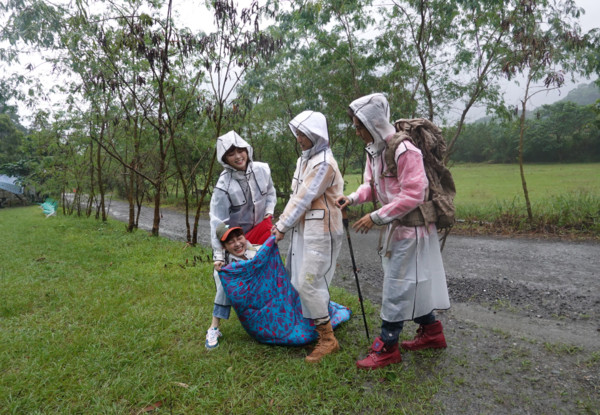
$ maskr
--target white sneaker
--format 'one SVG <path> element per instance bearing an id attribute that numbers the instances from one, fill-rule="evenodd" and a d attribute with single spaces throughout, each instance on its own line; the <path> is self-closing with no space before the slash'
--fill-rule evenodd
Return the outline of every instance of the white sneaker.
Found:
<path id="1" fill-rule="evenodd" d="M 207 330 L 205 346 L 208 349 L 213 349 L 219 346 L 219 339 L 222 335 L 222 334 L 217 327 L 215 327 Z"/>

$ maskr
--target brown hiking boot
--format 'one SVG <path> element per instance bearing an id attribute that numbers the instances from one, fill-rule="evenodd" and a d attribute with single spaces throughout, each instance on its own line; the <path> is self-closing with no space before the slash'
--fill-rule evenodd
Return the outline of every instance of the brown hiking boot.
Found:
<path id="1" fill-rule="evenodd" d="M 305 357 L 305 361 L 309 363 L 318 363 L 324 356 L 335 352 L 339 350 L 339 344 L 334 335 L 332 326 L 330 321 L 325 324 L 315 326 L 319 337 L 316 345 L 311 354 Z"/>
<path id="2" fill-rule="evenodd" d="M 443 332 L 441 321 L 435 321 L 434 323 L 427 325 L 420 325 L 417 331 L 417 334 L 412 341 L 404 341 L 400 344 L 402 349 L 414 351 L 432 348 L 446 348 L 447 346 Z"/>

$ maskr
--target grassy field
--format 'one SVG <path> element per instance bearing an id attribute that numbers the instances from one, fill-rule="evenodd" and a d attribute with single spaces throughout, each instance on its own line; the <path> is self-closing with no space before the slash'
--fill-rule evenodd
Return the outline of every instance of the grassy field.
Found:
<path id="1" fill-rule="evenodd" d="M 545 227 L 551 226 L 585 231 L 594 234 L 600 233 L 600 163 L 588 164 L 534 164 L 525 166 L 525 173 L 536 226 Z M 455 201 L 458 218 L 473 221 L 488 221 L 518 229 L 526 217 L 526 209 L 518 165 L 488 164 L 458 164 L 451 167 L 457 190 Z M 362 179 L 361 175 L 345 175 L 346 194 L 356 189 Z"/>
<path id="2" fill-rule="evenodd" d="M 457 206 L 464 206 L 494 203 L 500 201 L 524 200 L 520 174 L 519 165 L 493 164 L 458 164 L 451 167 L 457 190 L 455 201 Z M 587 164 L 534 164 L 525 166 L 525 173 L 531 201 L 540 201 L 551 197 L 573 192 L 600 194 L 600 163 L 589 163 Z M 355 190 L 362 181 L 362 175 L 345 175 L 346 194 Z"/>
<path id="3" fill-rule="evenodd" d="M 460 206 L 464 206 L 495 203 L 499 201 L 524 201 L 519 165 L 462 164 L 453 166 L 451 170 L 457 187 L 456 204 Z M 531 202 L 539 202 L 570 193 L 586 193 L 600 195 L 600 164 L 544 164 L 526 165 L 524 169 Z"/>
<path id="4" fill-rule="evenodd" d="M 198 414 L 331 414 L 396 413 L 427 414 L 442 412 L 431 399 L 441 384 L 446 369 L 443 352 L 408 354 L 402 366 L 373 372 L 358 372 L 354 362 L 368 347 L 361 316 L 355 315 L 336 331 L 343 350 L 316 366 L 303 363 L 308 348 L 261 345 L 248 336 L 234 316 L 223 324 L 224 338 L 219 349 L 209 352 L 204 347 L 205 332 L 212 310 L 214 288 L 207 248 L 194 248 L 162 238 L 149 237 L 146 232 L 126 233 L 122 222 L 101 223 L 93 219 L 58 216 L 46 219 L 38 207 L 0 209 L 0 265 L 0 414 L 72 414 L 77 413 L 140 414 L 160 406 L 159 413 Z M 355 310 L 360 310 L 357 299 L 336 288 L 332 299 Z M 366 302 L 372 335 L 378 323 L 376 310 Z M 410 336 L 414 326 L 408 325 L 406 339 Z"/>

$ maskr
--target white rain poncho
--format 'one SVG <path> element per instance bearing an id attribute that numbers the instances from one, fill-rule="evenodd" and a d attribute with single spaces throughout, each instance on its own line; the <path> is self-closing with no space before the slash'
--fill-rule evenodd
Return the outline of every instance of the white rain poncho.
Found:
<path id="1" fill-rule="evenodd" d="M 292 193 L 290 199 L 276 224 L 277 229 L 282 233 L 292 232 L 290 246 L 286 262 L 286 267 L 291 277 L 292 284 L 300 294 L 303 316 L 310 319 L 320 319 L 328 317 L 329 287 L 334 273 L 343 235 L 342 215 L 340 209 L 336 207 L 335 201 L 343 195 L 343 179 L 330 148 L 326 120 L 323 114 L 311 111 L 304 111 L 294 118 L 289 124 L 294 136 L 300 131 L 310 139 L 314 146 L 303 152 L 297 163 L 292 182 Z"/>
<path id="2" fill-rule="evenodd" d="M 409 320 L 425 315 L 436 309 L 446 309 L 450 307 L 445 274 L 435 225 L 412 227 L 399 226 L 396 220 L 401 218 L 422 203 L 427 193 L 428 183 L 420 150 L 408 141 L 403 141 L 396 150 L 397 175 L 391 177 L 383 176 L 385 165 L 383 154 L 386 148 L 386 141 L 393 136 L 395 129 L 389 122 L 390 114 L 388 102 L 382 94 L 373 94 L 353 101 L 350 106 L 356 116 L 373 136 L 374 142 L 365 147 L 369 155 L 363 178 L 363 183 L 349 198 L 352 204 L 359 204 L 371 201 L 374 193 L 382 206 L 371 214 L 371 218 L 376 225 L 386 225 L 382 230 L 380 250 L 384 275 L 381 316 L 384 321 L 395 322 Z M 374 187 L 373 192 L 370 184 L 372 179 Z"/>
<path id="3" fill-rule="evenodd" d="M 276 203 L 276 193 L 272 180 L 269 167 L 266 163 L 252 162 L 253 148 L 233 130 L 217 139 L 216 149 L 218 161 L 224 168 L 214 188 L 210 206 L 211 243 L 213 250 L 213 261 L 220 261 L 224 260 L 224 251 L 216 235 L 216 228 L 219 223 L 224 222 L 231 226 L 240 226 L 245 234 L 262 221 L 266 214 L 273 214 Z M 248 153 L 248 162 L 246 171 L 238 171 L 224 161 L 222 156 L 233 146 L 246 149 Z"/>

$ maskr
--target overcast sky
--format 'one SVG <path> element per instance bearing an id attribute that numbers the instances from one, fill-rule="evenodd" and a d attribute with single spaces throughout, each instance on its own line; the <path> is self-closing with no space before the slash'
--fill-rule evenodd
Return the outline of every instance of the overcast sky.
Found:
<path id="1" fill-rule="evenodd" d="M 570 78 L 565 80 L 565 85 L 558 90 L 553 90 L 545 92 L 541 92 L 532 98 L 528 105 L 531 105 L 531 109 L 546 104 L 550 104 L 561 99 L 566 96 L 568 92 L 576 87 L 580 83 L 588 83 L 592 82 L 597 78 L 589 79 L 581 78 L 573 83 Z M 592 29 L 600 27 L 600 0 L 575 0 L 575 3 L 580 7 L 584 8 L 585 14 L 579 18 L 583 33 L 587 32 Z M 519 105 L 519 100 L 522 96 L 523 89 L 519 86 L 513 83 L 506 83 L 506 99 L 508 104 Z M 476 111 L 470 114 L 469 121 L 478 118 L 478 115 L 483 115 L 484 110 Z"/>
<path id="2" fill-rule="evenodd" d="M 202 0 L 174 0 L 176 7 L 180 12 L 180 19 L 183 24 L 193 30 L 197 30 L 201 29 L 207 32 L 213 31 L 212 15 L 205 9 Z M 570 90 L 575 88 L 579 83 L 589 83 L 595 80 L 581 78 L 572 83 L 571 79 L 567 79 L 563 87 L 559 90 L 544 91 L 534 96 L 528 103 L 530 109 L 546 104 L 550 104 L 564 97 Z M 585 14 L 581 16 L 579 20 L 582 30 L 584 33 L 594 28 L 600 27 L 600 0 L 575 0 L 576 4 L 585 10 Z M 522 96 L 523 90 L 522 86 L 523 82 L 518 83 L 506 81 L 504 87 L 507 104 L 518 105 Z M 468 121 L 473 121 L 485 115 L 485 108 L 472 108 L 469 114 Z M 243 7 L 247 7 L 251 2 L 251 0 L 241 0 L 237 3 Z M 457 108 L 456 113 L 457 119 L 463 108 Z M 261 5 L 264 2 L 260 0 Z"/>
<path id="3" fill-rule="evenodd" d="M 180 17 L 180 21 L 185 25 L 192 29 L 203 29 L 210 32 L 210 28 L 214 27 L 212 23 L 213 18 L 204 6 L 204 0 L 174 0 L 174 6 L 179 11 Z M 579 7 L 585 8 L 586 14 L 580 18 L 582 28 L 584 32 L 599 26 L 600 10 L 600 0 L 574 0 Z M 251 0 L 238 0 L 237 3 L 243 7 L 247 7 L 251 2 Z M 262 5 L 265 0 L 259 0 Z"/>
<path id="4" fill-rule="evenodd" d="M 184 25 L 195 31 L 202 30 L 206 32 L 210 32 L 214 30 L 213 17 L 211 13 L 207 11 L 204 5 L 204 0 L 174 0 L 175 7 L 179 15 L 178 20 Z M 584 8 L 586 12 L 580 19 L 580 22 L 583 32 L 600 27 L 600 0 L 576 0 L 577 5 Z M 538 94 L 531 102 L 532 108 L 545 104 L 551 103 L 563 97 L 572 89 L 577 86 L 577 82 L 574 84 L 569 78 L 560 91 L 551 91 Z M 517 105 L 522 92 L 522 88 L 516 85 L 507 83 L 505 87 L 507 104 Z M 473 120 L 484 115 L 484 109 L 473 109 L 470 114 L 469 120 Z M 251 0 L 241 0 L 237 3 L 245 7 L 250 4 Z M 42 72 L 46 69 L 43 64 L 38 70 L 37 76 L 44 77 Z M 26 57 L 20 64 L 26 74 L 24 67 L 29 61 Z M 580 79 L 579 82 L 586 83 L 592 82 L 593 80 Z M 25 110 L 20 112 L 22 116 L 27 115 L 27 111 Z M 28 125 L 27 120 L 23 119 L 23 124 Z M 259 1 L 263 4 L 263 0 Z"/>
<path id="5" fill-rule="evenodd" d="M 580 7 L 584 8 L 586 13 L 580 18 L 582 29 L 586 32 L 594 28 L 599 28 L 600 8 L 600 0 L 576 0 L 575 3 Z"/>

